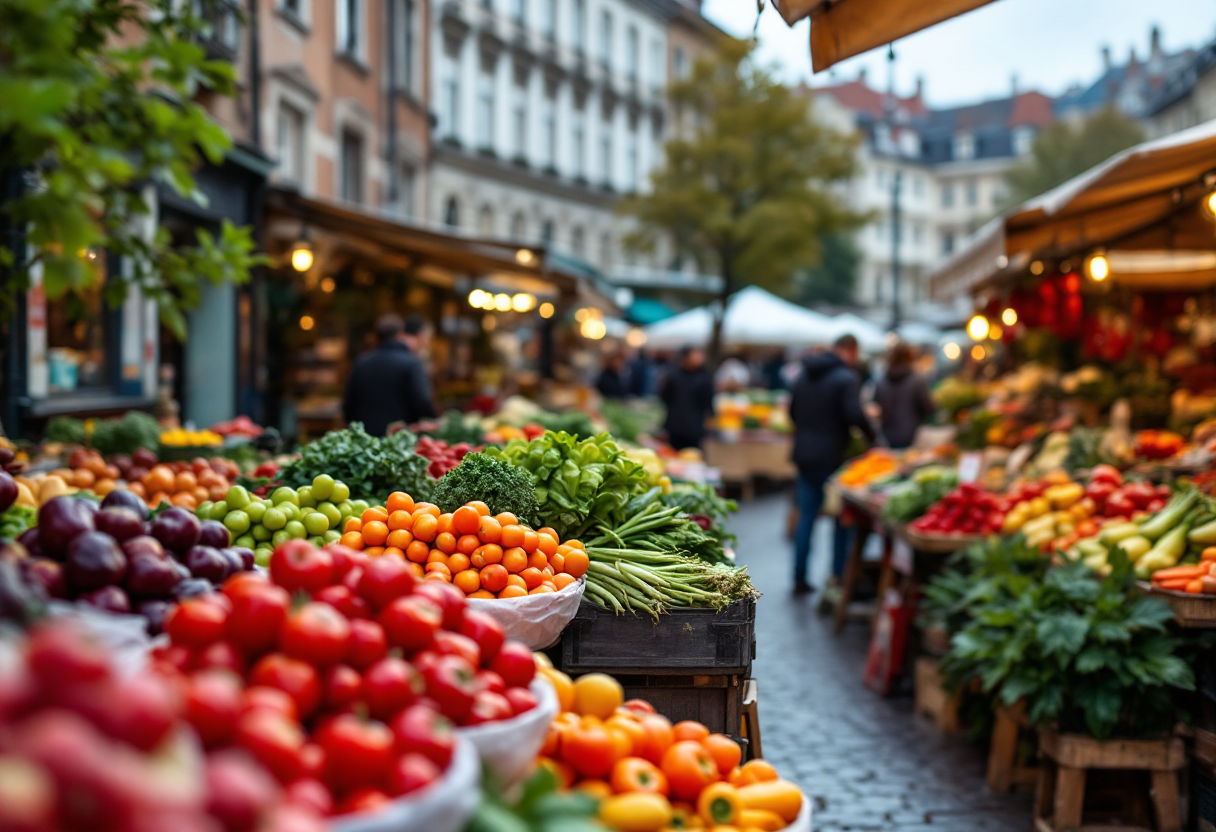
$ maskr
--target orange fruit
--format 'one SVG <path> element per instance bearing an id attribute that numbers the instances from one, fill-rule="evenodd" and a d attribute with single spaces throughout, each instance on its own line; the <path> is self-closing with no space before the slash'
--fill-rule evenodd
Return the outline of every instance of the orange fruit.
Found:
<path id="1" fill-rule="evenodd" d="M 537 551 L 539 540 L 537 533 L 530 529 L 524 528 L 524 534 L 523 541 L 519 545 L 530 555 Z"/>
<path id="2" fill-rule="evenodd" d="M 563 544 L 569 547 L 575 548 L 581 551 L 585 551 L 585 547 L 581 541 L 575 540 L 568 540 Z"/>
<path id="3" fill-rule="evenodd" d="M 448 513 L 440 514 L 438 518 L 438 530 L 440 534 L 446 533 L 451 534 L 453 531 L 452 518 L 452 514 Z"/>
<path id="4" fill-rule="evenodd" d="M 673 727 L 673 737 L 676 742 L 685 741 L 703 742 L 710 734 L 708 728 L 704 725 L 698 722 L 687 720 L 676 723 Z"/>
<path id="5" fill-rule="evenodd" d="M 480 521 L 480 515 L 474 507 L 465 505 L 453 512 L 453 530 L 461 535 L 475 535 L 479 529 Z"/>
<path id="6" fill-rule="evenodd" d="M 516 586 L 522 589 L 527 590 L 527 585 L 523 578 L 518 574 L 512 574 L 508 576 L 508 586 Z"/>
<path id="7" fill-rule="evenodd" d="M 411 572 L 417 580 L 422 580 L 425 575 L 424 569 L 422 564 L 409 561 L 408 560 L 407 565 Z"/>
<path id="8" fill-rule="evenodd" d="M 377 506 L 372 506 L 365 510 L 361 515 L 361 519 L 364 524 L 374 520 L 387 521 L 388 513 L 383 507 Z"/>
<path id="9" fill-rule="evenodd" d="M 547 565 L 539 570 L 550 579 L 556 574 L 551 565 Z"/>
<path id="10" fill-rule="evenodd" d="M 578 550 L 572 550 L 564 557 L 564 568 L 561 570 L 577 578 L 583 576 L 587 571 L 589 564 L 589 559 L 585 552 Z"/>
<path id="11" fill-rule="evenodd" d="M 387 538 L 386 545 L 404 550 L 414 539 L 412 533 L 404 529 L 397 529 L 390 532 Z"/>
<path id="12" fill-rule="evenodd" d="M 143 479 L 146 489 L 151 493 L 172 491 L 175 483 L 175 473 L 167 465 L 159 464 L 154 466 Z"/>
<path id="13" fill-rule="evenodd" d="M 457 541 L 455 537 L 451 532 L 441 531 L 436 537 L 434 543 L 435 547 L 445 553 L 450 554 L 456 552 L 456 547 Z"/>
<path id="14" fill-rule="evenodd" d="M 383 548 L 382 557 L 389 556 L 395 556 L 404 560 L 405 556 L 402 549 L 394 546 L 387 546 Z"/>
<path id="15" fill-rule="evenodd" d="M 494 517 L 483 516 L 480 520 L 480 524 L 478 534 L 479 539 L 484 543 L 498 543 L 501 538 L 502 528 L 501 524 Z"/>
<path id="16" fill-rule="evenodd" d="M 574 577 L 567 574 L 562 573 L 554 576 L 553 581 L 555 586 L 558 591 L 561 591 L 571 584 L 577 581 Z"/>
<path id="17" fill-rule="evenodd" d="M 563 555 L 559 554 L 554 554 L 548 558 L 550 567 L 558 573 L 562 573 L 564 568 L 564 563 L 565 559 Z"/>
<path id="18" fill-rule="evenodd" d="M 191 471 L 184 471 L 176 475 L 174 485 L 174 490 L 178 492 L 192 492 L 199 485 L 195 474 Z M 94 478 L 93 473 L 85 470 L 80 472 L 87 475 L 87 483 L 81 482 L 76 483 L 81 487 L 87 487 L 93 484 Z M 81 478 L 78 473 L 78 480 Z"/>
<path id="19" fill-rule="evenodd" d="M 481 501 L 470 501 L 465 505 L 472 508 L 482 517 L 489 516 L 490 513 L 488 505 Z"/>
<path id="20" fill-rule="evenodd" d="M 558 547 L 558 542 L 555 537 L 545 532 L 537 532 L 537 548 L 549 557 L 557 553 Z"/>
<path id="21" fill-rule="evenodd" d="M 482 545 L 480 539 L 474 534 L 462 534 L 457 540 L 456 547 L 456 551 L 466 555 L 471 555 Z"/>
<path id="22" fill-rule="evenodd" d="M 555 541 L 560 541 L 560 537 L 556 531 L 550 527 L 543 527 L 536 530 L 538 534 L 548 534 Z"/>
<path id="23" fill-rule="evenodd" d="M 521 548 L 516 547 L 504 551 L 502 559 L 502 563 L 509 573 L 518 573 L 523 571 L 528 565 L 528 557 Z"/>
<path id="24" fill-rule="evenodd" d="M 424 502 L 416 503 L 414 514 L 425 513 L 437 518 L 440 516 L 441 512 L 438 506 L 431 503 Z"/>
<path id="25" fill-rule="evenodd" d="M 496 599 L 495 595 L 483 589 L 478 590 L 469 594 L 468 598 L 491 599 Z"/>
<path id="26" fill-rule="evenodd" d="M 364 523 L 362 533 L 365 544 L 372 546 L 381 546 L 386 543 L 389 532 L 388 526 L 382 520 L 374 520 Z"/>
<path id="27" fill-rule="evenodd" d="M 448 556 L 447 562 L 449 567 L 453 574 L 470 568 L 471 564 L 468 556 L 459 553 L 455 553 Z"/>
<path id="28" fill-rule="evenodd" d="M 525 584 L 529 590 L 536 588 L 542 584 L 544 577 L 539 570 L 532 568 L 526 568 L 520 573 L 520 577 L 524 580 Z"/>
<path id="29" fill-rule="evenodd" d="M 379 546 L 364 548 L 365 555 L 366 554 L 370 557 L 378 557 L 382 555 L 384 551 L 384 548 Z"/>
<path id="30" fill-rule="evenodd" d="M 173 495 L 170 500 L 172 505 L 192 510 L 197 507 L 197 502 L 193 494 L 189 492 L 181 492 Z"/>
<path id="31" fill-rule="evenodd" d="M 549 566 L 549 561 L 543 552 L 535 551 L 528 555 L 528 566 L 536 569 L 541 570 Z"/>
<path id="32" fill-rule="evenodd" d="M 200 503 L 209 499 L 209 490 L 203 486 L 198 486 L 191 492 L 196 501 Z M 105 479 L 96 481 L 92 487 L 95 494 L 102 496 L 98 489 L 102 487 L 102 483 L 107 482 Z"/>
<path id="33" fill-rule="evenodd" d="M 504 554 L 502 548 L 496 544 L 486 544 L 479 548 L 479 552 L 487 564 L 496 564 L 501 563 Z"/>
<path id="34" fill-rule="evenodd" d="M 426 514 L 415 514 L 412 532 L 416 540 L 420 540 L 429 543 L 435 540 L 438 533 L 438 519 L 432 515 Z"/>
<path id="35" fill-rule="evenodd" d="M 453 576 L 453 584 L 468 596 L 480 589 L 480 577 L 478 571 L 470 568 L 456 572 Z"/>
<path id="36" fill-rule="evenodd" d="M 437 562 L 446 565 L 448 561 L 447 554 L 437 549 L 431 549 L 428 555 L 426 562 L 428 564 Z"/>
<path id="37" fill-rule="evenodd" d="M 528 594 L 526 590 L 514 585 L 508 585 L 499 592 L 497 598 L 504 599 L 523 597 Z"/>
<path id="38" fill-rule="evenodd" d="M 512 512 L 502 512 L 494 516 L 501 526 L 516 525 L 519 523 L 518 519 Z"/>
<path id="39" fill-rule="evenodd" d="M 400 530 L 407 530 L 411 529 L 413 522 L 413 517 L 410 513 L 403 510 L 397 510 L 388 515 L 387 522 L 388 528 L 393 531 Z"/>
<path id="40" fill-rule="evenodd" d="M 445 574 L 450 582 L 452 575 L 446 563 L 438 562 L 431 562 L 426 564 L 424 571 L 427 575 L 435 573 Z"/>
<path id="41" fill-rule="evenodd" d="M 525 528 L 517 524 L 507 524 L 503 523 L 500 544 L 506 549 L 519 547 L 523 544 Z M 503 516 L 500 514 L 497 520 Z"/>
<path id="42" fill-rule="evenodd" d="M 543 594 L 556 592 L 552 585 L 543 584 L 533 589 L 529 590 L 529 594 Z"/>
<path id="43" fill-rule="evenodd" d="M 362 525 L 362 519 L 354 517 L 348 517 L 343 525 L 342 530 L 344 533 L 349 532 L 357 532 L 361 531 Z"/>
<path id="44" fill-rule="evenodd" d="M 346 531 L 340 538 L 340 544 L 356 550 L 362 550 L 365 545 L 360 531 Z"/>
<path id="45" fill-rule="evenodd" d="M 491 592 L 497 593 L 507 586 L 508 573 L 504 567 L 500 564 L 490 564 L 481 570 L 480 577 L 482 587 Z"/>
<path id="46" fill-rule="evenodd" d="M 432 581 L 451 583 L 452 577 L 447 571 L 436 571 L 434 572 L 426 573 L 423 580 Z"/>
<path id="47" fill-rule="evenodd" d="M 479 549 L 470 556 L 470 563 L 471 567 L 479 570 L 487 565 L 488 565 L 481 553 Z"/>
<path id="48" fill-rule="evenodd" d="M 409 544 L 405 550 L 406 559 L 416 563 L 425 563 L 429 557 L 430 549 L 427 543 L 419 540 L 414 540 Z"/>
<path id="49" fill-rule="evenodd" d="M 142 482 L 136 481 L 138 482 L 129 483 L 127 488 L 141 498 L 146 498 L 147 494 L 145 486 Z"/>
<path id="50" fill-rule="evenodd" d="M 407 513 L 412 513 L 415 507 L 414 499 L 408 493 L 397 491 L 391 494 L 386 502 L 386 509 L 390 514 L 399 511 L 403 511 Z"/>

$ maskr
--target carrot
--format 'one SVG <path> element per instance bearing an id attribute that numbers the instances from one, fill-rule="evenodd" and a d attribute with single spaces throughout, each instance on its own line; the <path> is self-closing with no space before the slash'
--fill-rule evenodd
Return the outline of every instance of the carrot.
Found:
<path id="1" fill-rule="evenodd" d="M 1201 555 L 1201 560 L 1216 560 L 1216 546 L 1209 546 L 1202 550 Z"/>
<path id="2" fill-rule="evenodd" d="M 1197 578 L 1184 577 L 1182 578 L 1173 578 L 1162 581 L 1154 581 L 1154 586 L 1164 589 L 1183 589 L 1188 583 Z"/>
<path id="3" fill-rule="evenodd" d="M 1206 573 L 1209 569 L 1202 566 L 1190 565 L 1185 565 L 1159 570 L 1152 575 L 1152 581 L 1167 580 L 1171 580 L 1184 578 L 1196 578 Z"/>
<path id="4" fill-rule="evenodd" d="M 1191 594 L 1201 594 L 1203 590 L 1203 584 L 1202 579 L 1195 579 L 1187 583 L 1184 591 Z"/>

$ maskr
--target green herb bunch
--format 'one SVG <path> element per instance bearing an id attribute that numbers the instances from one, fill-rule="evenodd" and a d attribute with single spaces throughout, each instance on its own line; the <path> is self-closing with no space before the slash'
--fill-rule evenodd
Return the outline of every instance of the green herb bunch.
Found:
<path id="1" fill-rule="evenodd" d="M 459 465 L 440 478 L 430 498 L 443 512 L 453 512 L 470 501 L 479 500 L 487 504 L 492 515 L 510 511 L 522 522 L 539 528 L 539 508 L 534 487 L 526 473 L 518 467 L 482 453 L 469 453 L 464 456 Z"/>
<path id="2" fill-rule="evenodd" d="M 1029 592 L 1046 574 L 1050 561 L 1037 547 L 1027 546 L 1021 533 L 1007 537 L 992 536 L 970 546 L 954 555 L 948 568 L 936 574 L 923 588 L 923 597 L 918 605 L 918 623 L 922 626 L 941 626 L 951 633 L 958 632 L 971 623 L 976 611 L 996 603 L 1009 602 Z"/>
<path id="3" fill-rule="evenodd" d="M 881 514 L 883 520 L 889 523 L 907 523 L 923 515 L 931 506 L 939 501 L 959 484 L 956 472 L 943 470 L 939 473 L 934 469 L 928 468 L 918 473 L 911 480 L 898 484 L 891 489 L 883 506 Z"/>
<path id="4" fill-rule="evenodd" d="M 1168 731 L 1180 717 L 1171 688 L 1194 689 L 1191 666 L 1178 654 L 1186 643 L 1166 630 L 1173 613 L 1161 599 L 1135 594 L 1132 568 L 1121 550 L 1111 556 L 1112 574 L 1100 580 L 1082 563 L 1070 563 L 1049 570 L 1042 580 L 1016 592 L 1009 589 L 972 611 L 973 621 L 955 635 L 942 667 L 947 683 L 960 688 L 978 677 L 984 691 L 992 693 L 1007 707 L 1024 698 L 1027 715 L 1034 726 L 1089 734 L 1097 738 L 1153 736 Z"/>
<path id="5" fill-rule="evenodd" d="M 429 461 L 413 452 L 417 437 L 404 430 L 382 438 L 369 435 L 360 423 L 354 422 L 345 430 L 330 432 L 301 449 L 299 458 L 285 465 L 278 474 L 283 484 L 295 488 L 310 484 L 319 474 L 327 474 L 348 485 L 353 497 L 383 502 L 393 491 L 404 491 L 417 500 L 430 499 L 433 483 L 427 473 Z"/>
<path id="6" fill-rule="evenodd" d="M 72 417 L 60 416 L 52 418 L 48 423 L 45 435 L 47 441 L 78 445 L 94 448 L 105 456 L 117 454 L 130 454 L 141 447 L 156 452 L 159 447 L 160 426 L 154 417 L 141 411 L 131 410 L 118 419 L 95 420 L 91 432 L 84 421 Z"/>

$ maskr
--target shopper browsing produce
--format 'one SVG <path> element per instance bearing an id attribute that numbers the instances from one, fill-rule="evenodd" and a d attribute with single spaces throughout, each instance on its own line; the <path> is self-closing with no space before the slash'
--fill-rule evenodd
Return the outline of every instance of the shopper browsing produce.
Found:
<path id="1" fill-rule="evenodd" d="M 437 416 L 423 359 L 430 333 L 428 324 L 419 315 L 412 315 L 404 321 L 397 314 L 387 313 L 377 320 L 375 331 L 379 346 L 357 358 L 347 380 L 342 412 L 349 423 L 360 422 L 372 436 L 383 437 L 389 425 L 395 422 L 411 423 Z"/>

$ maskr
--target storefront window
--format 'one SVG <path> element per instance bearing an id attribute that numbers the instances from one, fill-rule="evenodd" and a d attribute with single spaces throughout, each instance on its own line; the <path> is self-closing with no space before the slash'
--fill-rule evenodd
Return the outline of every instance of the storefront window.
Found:
<path id="1" fill-rule="evenodd" d="M 103 297 L 105 270 L 105 254 L 100 252 L 94 257 L 90 254 L 97 276 L 96 284 L 89 289 L 72 292 L 57 300 L 48 302 L 46 309 L 47 339 L 48 389 L 51 394 L 62 394 L 105 386 L 108 379 L 106 371 L 106 308 Z"/>

